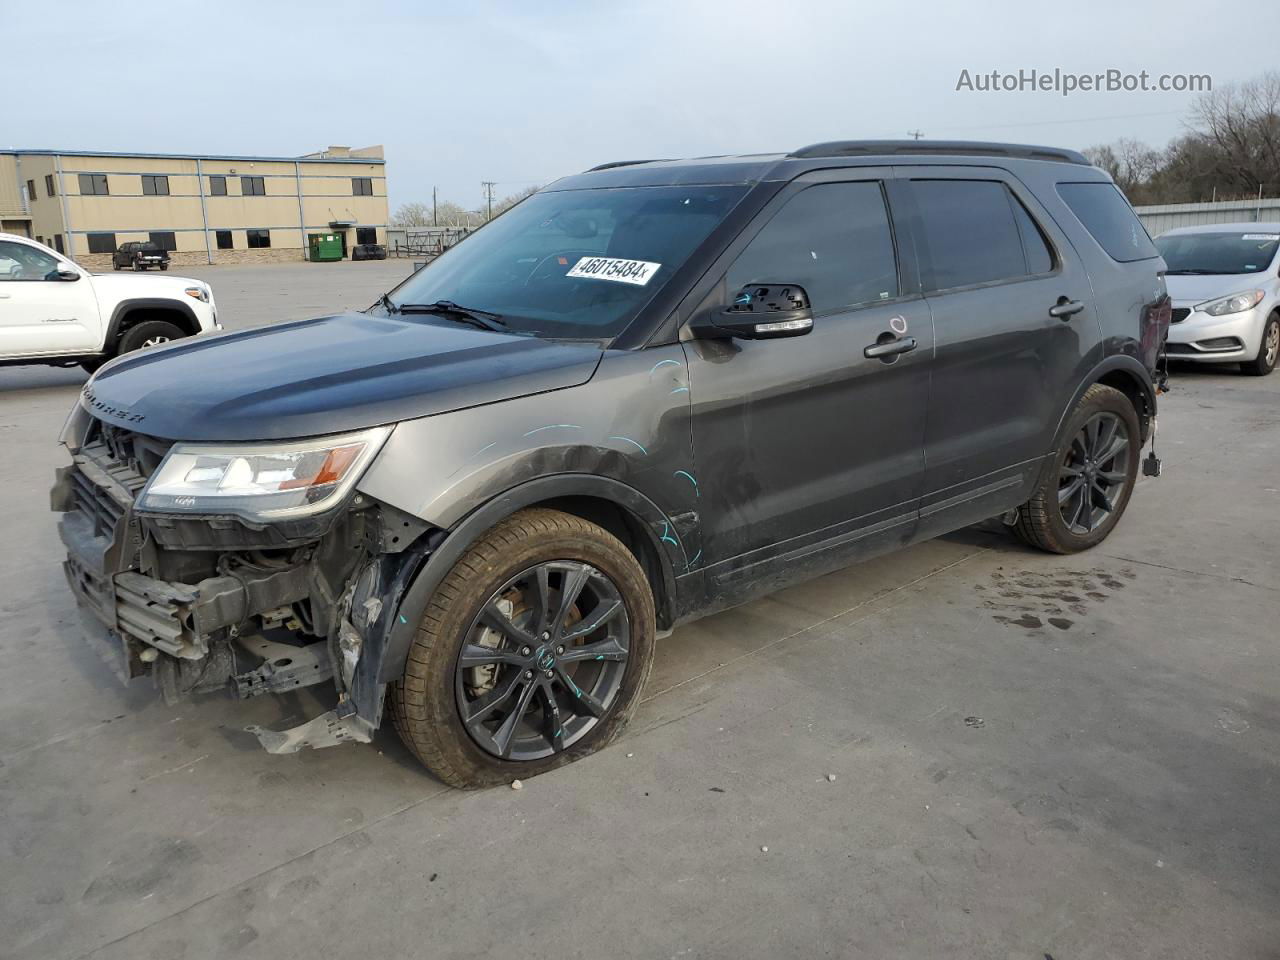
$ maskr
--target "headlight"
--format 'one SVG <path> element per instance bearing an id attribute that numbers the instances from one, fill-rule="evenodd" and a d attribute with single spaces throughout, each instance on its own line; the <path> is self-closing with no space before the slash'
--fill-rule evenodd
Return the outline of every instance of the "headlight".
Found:
<path id="1" fill-rule="evenodd" d="M 206 303 L 209 302 L 209 292 L 206 288 L 192 286 L 185 289 L 184 292 L 188 296 Z"/>
<path id="2" fill-rule="evenodd" d="M 1265 294 L 1263 290 L 1252 290 L 1198 305 L 1195 309 L 1212 316 L 1222 316 L 1245 311 L 1253 308 L 1262 300 Z"/>
<path id="3" fill-rule="evenodd" d="M 359 432 L 288 443 L 270 443 L 229 446 L 178 443 L 171 449 L 144 489 L 138 504 L 141 509 L 155 512 L 232 514 L 255 520 L 286 519 L 318 513 L 336 504 L 346 495 L 376 455 L 392 430 L 388 426 Z"/>

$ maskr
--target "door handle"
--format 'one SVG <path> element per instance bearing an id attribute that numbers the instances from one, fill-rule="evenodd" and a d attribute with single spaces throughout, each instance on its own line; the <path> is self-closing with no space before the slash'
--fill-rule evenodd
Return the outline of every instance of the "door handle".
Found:
<path id="1" fill-rule="evenodd" d="M 903 337 L 882 343 L 878 343 L 868 346 L 864 350 L 864 357 L 871 359 L 880 359 L 906 353 L 915 350 L 918 345 L 915 337 Z"/>
<path id="2" fill-rule="evenodd" d="M 1075 314 L 1081 312 L 1084 308 L 1084 302 L 1077 300 L 1071 300 L 1065 296 L 1061 296 L 1053 307 L 1049 308 L 1048 314 L 1051 316 L 1065 321 Z"/>

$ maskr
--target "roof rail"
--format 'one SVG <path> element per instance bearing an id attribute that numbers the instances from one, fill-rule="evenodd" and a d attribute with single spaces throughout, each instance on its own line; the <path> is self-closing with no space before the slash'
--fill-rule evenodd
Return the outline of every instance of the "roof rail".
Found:
<path id="1" fill-rule="evenodd" d="M 1077 151 L 1053 147 L 972 141 L 926 140 L 850 140 L 824 142 L 803 147 L 788 154 L 793 158 L 808 158 L 854 156 L 911 155 L 943 156 L 948 155 L 977 156 L 996 156 L 1090 165 L 1090 161 Z"/>
<path id="2" fill-rule="evenodd" d="M 626 160 L 603 163 L 588 169 L 586 172 L 595 172 L 624 166 L 648 163 L 653 162 L 664 162 L 664 159 L 670 158 L 663 158 L 659 159 Z"/>

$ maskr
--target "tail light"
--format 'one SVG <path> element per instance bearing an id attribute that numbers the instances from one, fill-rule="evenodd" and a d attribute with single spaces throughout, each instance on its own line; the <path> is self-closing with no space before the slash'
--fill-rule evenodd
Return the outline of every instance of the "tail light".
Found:
<path id="1" fill-rule="evenodd" d="M 1172 319 L 1172 307 L 1171 300 L 1167 294 L 1143 307 L 1140 336 L 1140 346 L 1144 365 L 1154 374 Z"/>

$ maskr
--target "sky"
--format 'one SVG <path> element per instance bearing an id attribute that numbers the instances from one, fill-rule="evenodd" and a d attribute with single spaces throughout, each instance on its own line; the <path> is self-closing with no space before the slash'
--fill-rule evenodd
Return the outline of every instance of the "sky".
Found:
<path id="1" fill-rule="evenodd" d="M 59 2 L 55 29 L 6 46 L 6 76 L 29 76 L 24 95 L 0 98 L 0 147 L 294 156 L 332 145 L 385 145 L 391 206 L 430 199 L 432 190 L 471 209 L 482 205 L 481 180 L 497 181 L 499 197 L 609 160 L 781 151 L 831 139 L 901 138 L 916 130 L 931 139 L 990 139 L 1081 148 L 1130 136 L 1160 147 L 1181 133 L 1195 94 L 1174 92 L 985 92 L 956 89 L 965 69 L 971 78 L 994 71 L 1202 73 L 1218 88 L 1267 70 L 1268 57 L 1250 56 L 1250 37 L 1274 36 L 1280 26 L 1280 5 L 1252 5 L 1245 24 L 1192 0 L 1132 3 L 1087 1 L 1053 8 L 1025 2 L 840 2 L 836 0 L 639 0 L 417 3 L 259 0 L 253 3 L 92 4 Z M 29 4 L 0 0 L 0 23 L 30 22 Z"/>

